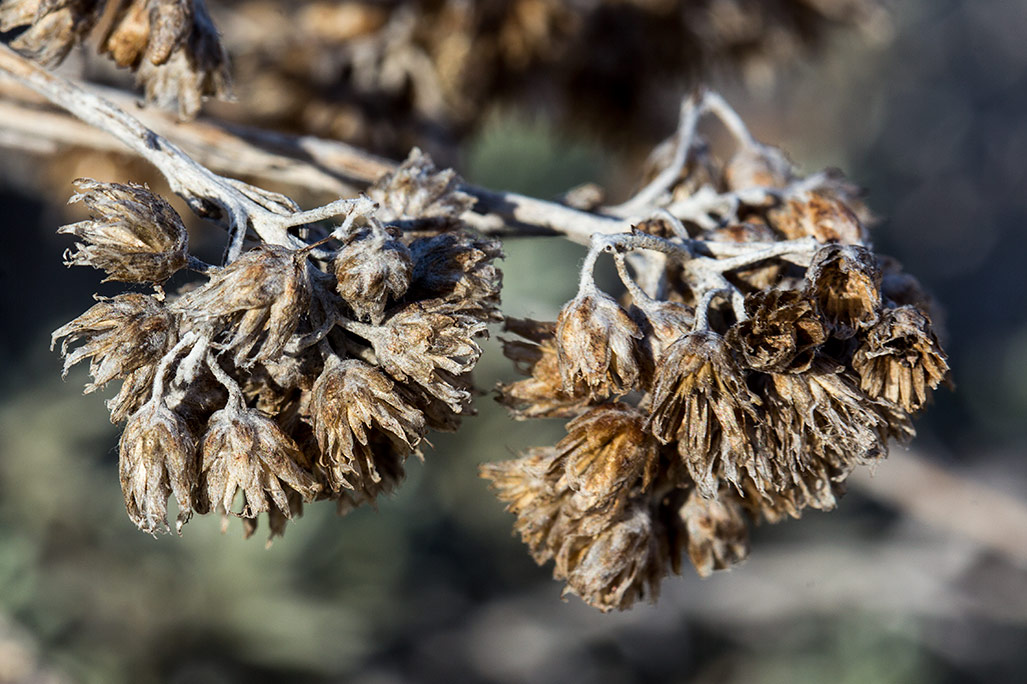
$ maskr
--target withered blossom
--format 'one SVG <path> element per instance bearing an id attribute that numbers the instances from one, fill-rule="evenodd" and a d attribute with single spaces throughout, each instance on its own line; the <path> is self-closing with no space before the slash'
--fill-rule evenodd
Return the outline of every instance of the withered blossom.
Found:
<path id="1" fill-rule="evenodd" d="M 104 8 L 105 0 L 6 0 L 0 4 L 0 31 L 11 31 L 19 27 L 29 27 L 10 44 L 18 51 L 48 67 L 52 67 L 63 61 L 72 48 L 90 33 L 99 20 Z"/>
<path id="2" fill-rule="evenodd" d="M 755 426 L 759 419 L 756 410 L 758 399 L 748 389 L 741 371 L 731 357 L 729 348 L 720 335 L 707 331 L 699 331 L 684 336 L 668 347 L 659 362 L 653 389 L 649 426 L 655 436 L 665 443 L 677 440 L 679 454 L 702 495 L 713 498 L 722 479 L 738 484 L 746 474 L 765 476 L 765 456 L 754 442 Z"/>
<path id="3" fill-rule="evenodd" d="M 679 509 L 678 514 L 685 527 L 687 538 L 687 553 L 698 574 L 704 577 L 709 576 L 713 571 L 729 568 L 745 559 L 749 551 L 749 531 L 744 509 L 737 494 L 732 490 L 724 488 L 714 500 L 701 495 L 693 489 L 684 505 Z"/>
<path id="4" fill-rule="evenodd" d="M 829 244 L 820 249 L 813 258 L 806 275 L 812 297 L 816 300 L 835 337 L 847 339 L 877 323 L 881 302 L 880 290 L 881 274 L 874 255 L 868 248 L 858 245 Z"/>
<path id="5" fill-rule="evenodd" d="M 860 377 L 860 386 L 870 397 L 883 399 L 911 413 L 918 411 L 927 402 L 928 390 L 936 389 L 948 374 L 947 359 L 931 327 L 930 320 L 916 308 L 908 305 L 884 310 L 878 323 L 870 329 L 852 359 L 853 367 Z"/>
<path id="6" fill-rule="evenodd" d="M 272 421 L 255 410 L 247 408 L 236 398 L 231 398 L 227 406 L 211 415 L 202 443 L 201 480 L 205 508 L 210 511 L 220 508 L 224 512 L 250 519 L 276 508 L 285 518 L 290 518 L 289 489 L 296 491 L 304 501 L 312 501 L 321 488 L 311 473 L 311 467 L 293 440 Z M 232 506 L 239 490 L 243 493 L 243 503 L 238 511 Z"/>
<path id="7" fill-rule="evenodd" d="M 868 242 L 869 234 L 863 223 L 854 211 L 841 200 L 826 193 L 813 191 L 801 197 L 789 199 L 786 208 L 774 213 L 776 227 L 788 240 L 811 236 L 821 243 L 835 242 L 847 245 L 860 245 Z"/>
<path id="8" fill-rule="evenodd" d="M 745 308 L 748 318 L 735 324 L 728 332 L 727 339 L 740 353 L 746 365 L 754 370 L 782 372 L 803 372 L 812 365 L 817 348 L 825 342 L 827 337 L 825 329 L 815 305 L 805 293 L 793 290 L 771 290 L 751 293 L 745 297 Z"/>
<path id="9" fill-rule="evenodd" d="M 741 146 L 726 164 L 724 170 L 724 183 L 730 190 L 740 190 L 752 188 L 767 188 L 782 189 L 795 179 L 794 166 L 782 149 L 757 143 L 749 143 Z"/>
<path id="10" fill-rule="evenodd" d="M 499 240 L 479 237 L 465 231 L 454 231 L 415 240 L 409 245 L 414 262 L 412 290 L 419 295 L 428 298 L 440 298 L 446 301 L 459 304 L 461 309 L 471 313 L 476 312 L 491 322 L 502 320 L 499 308 L 502 273 L 495 265 L 495 260 L 504 257 Z"/>
<path id="11" fill-rule="evenodd" d="M 639 379 L 640 369 L 637 357 L 637 345 L 643 335 L 638 326 L 612 297 L 593 289 L 581 293 L 562 308 L 557 319 L 555 337 L 564 391 L 571 393 L 580 382 L 585 385 L 594 398 L 629 392 Z"/>
<path id="12" fill-rule="evenodd" d="M 172 306 L 200 325 L 211 327 L 217 345 L 234 352 L 235 363 L 239 365 L 273 359 L 282 353 L 296 330 L 302 315 L 308 307 L 310 287 L 306 270 L 306 253 L 274 245 L 263 244 L 244 253 L 239 259 L 213 273 L 207 283 L 183 296 Z"/>
<path id="13" fill-rule="evenodd" d="M 326 360 L 324 370 L 313 387 L 311 399 L 313 428 L 321 451 L 320 466 L 325 470 L 329 484 L 336 490 L 342 487 L 360 489 L 366 480 L 376 483 L 382 481 L 370 436 L 377 431 L 387 432 L 404 444 L 408 453 L 417 447 L 426 429 L 422 413 L 407 404 L 395 390 L 395 383 L 383 373 L 363 361 L 352 359 L 342 360 L 333 355 Z"/>
<path id="14" fill-rule="evenodd" d="M 473 207 L 475 200 L 469 195 L 459 190 L 461 179 L 452 169 L 439 170 L 428 155 L 415 147 L 404 162 L 396 171 L 386 174 L 367 190 L 367 195 L 379 205 L 379 217 L 386 223 L 407 222 L 410 229 L 420 229 L 443 230 L 459 226 L 459 216 Z"/>
<path id="15" fill-rule="evenodd" d="M 198 470 L 196 442 L 186 422 L 163 404 L 162 400 L 154 399 L 129 418 L 120 441 L 119 469 L 121 484 L 129 517 L 141 530 L 150 534 L 168 531 L 167 504 L 169 496 L 173 493 L 179 508 L 175 530 L 179 532 L 193 514 L 194 500 L 193 492 L 198 480 Z"/>
<path id="16" fill-rule="evenodd" d="M 63 375 L 67 373 L 72 366 L 88 358 L 93 382 L 86 385 L 86 393 L 92 392 L 113 380 L 118 379 L 157 362 L 177 338 L 177 317 L 155 296 L 132 293 L 117 295 L 111 298 L 98 298 L 98 302 L 80 316 L 53 332 L 51 347 L 62 337 L 61 353 L 64 358 Z M 81 346 L 70 348 L 81 341 Z"/>
<path id="17" fill-rule="evenodd" d="M 409 248 L 400 241 L 398 231 L 385 229 L 378 225 L 355 228 L 343 238 L 343 247 L 338 250 L 332 265 L 337 281 L 337 291 L 359 319 L 370 320 L 374 325 L 381 324 L 388 302 L 397 300 L 405 294 L 413 277 L 413 259 Z"/>
<path id="18" fill-rule="evenodd" d="M 505 318 L 504 329 L 515 333 L 525 339 L 502 339 L 504 355 L 512 361 L 519 372 L 529 377 L 523 380 L 497 385 L 497 400 L 510 410 L 511 414 L 518 420 L 540 417 L 570 418 L 579 414 L 588 403 L 588 393 L 583 386 L 576 387 L 569 393 L 564 391 L 555 342 L 555 324 L 523 319 Z"/>
<path id="19" fill-rule="evenodd" d="M 79 179 L 73 184 L 78 192 L 68 203 L 84 202 L 90 212 L 91 219 L 60 227 L 58 233 L 74 235 L 84 241 L 76 244 L 77 251 L 66 256 L 66 265 L 90 266 L 107 272 L 109 280 L 138 283 L 161 283 L 188 264 L 187 250 L 188 234 L 179 216 L 166 201 L 143 186 L 132 184 L 103 183 L 90 179 Z"/>

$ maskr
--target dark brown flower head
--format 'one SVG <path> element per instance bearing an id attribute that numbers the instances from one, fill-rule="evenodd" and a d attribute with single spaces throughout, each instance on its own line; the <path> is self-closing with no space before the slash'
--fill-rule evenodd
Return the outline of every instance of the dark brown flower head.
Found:
<path id="1" fill-rule="evenodd" d="M 513 361 L 515 366 L 527 379 L 497 386 L 497 400 L 509 409 L 512 415 L 519 420 L 538 417 L 569 418 L 578 415 L 588 403 L 588 393 L 583 386 L 570 393 L 564 392 L 555 341 L 555 323 L 546 323 L 525 319 L 505 318 L 504 328 L 527 339 L 502 339 L 504 355 Z"/>
<path id="2" fill-rule="evenodd" d="M 717 498 L 711 499 L 702 496 L 695 489 L 690 493 L 686 502 L 679 510 L 679 515 L 685 526 L 687 537 L 687 551 L 690 559 L 700 576 L 706 577 L 716 570 L 727 569 L 745 559 L 749 551 L 749 533 L 744 509 L 736 492 L 726 488 L 721 490 Z"/>
<path id="3" fill-rule="evenodd" d="M 324 370 L 314 386 L 311 399 L 312 421 L 322 457 L 320 462 L 332 487 L 360 488 L 365 480 L 381 482 L 381 476 L 376 464 L 377 455 L 373 450 L 371 434 L 376 431 L 388 433 L 405 445 L 408 453 L 417 446 L 424 434 L 425 422 L 421 413 L 407 404 L 396 390 L 394 382 L 377 369 L 359 360 L 341 360 L 332 355 L 326 361 Z"/>
<path id="4" fill-rule="evenodd" d="M 138 80 L 145 88 L 147 100 L 167 108 L 177 100 L 180 118 L 191 119 L 197 114 L 206 96 L 227 97 L 230 83 L 227 54 L 202 0 L 133 0 L 120 5 L 106 33 L 100 39 L 100 51 L 109 54 L 118 65 L 136 70 Z"/>
<path id="5" fill-rule="evenodd" d="M 731 345 L 740 352 L 747 366 L 755 370 L 782 372 L 804 372 L 812 364 L 817 348 L 825 342 L 827 335 L 814 304 L 804 293 L 792 290 L 770 290 L 751 293 L 745 297 L 745 308 L 749 318 L 739 322 L 729 330 L 727 338 Z"/>
<path id="6" fill-rule="evenodd" d="M 148 403 L 128 420 L 120 442 L 120 480 L 129 517 L 143 531 L 151 534 L 168 531 L 167 512 L 168 497 L 173 493 L 179 508 L 175 530 L 179 532 L 192 515 L 194 506 L 193 489 L 197 486 L 198 470 L 195 440 L 184 420 L 158 400 Z"/>
<path id="7" fill-rule="evenodd" d="M 464 413 L 472 395 L 456 378 L 471 371 L 482 353 L 475 338 L 487 334 L 487 326 L 484 321 L 436 302 L 415 302 L 395 313 L 370 335 L 379 365 L 394 378 L 401 382 L 418 384 L 433 396 L 443 401 L 456 413 Z"/>
<path id="8" fill-rule="evenodd" d="M 729 190 L 739 190 L 751 188 L 771 188 L 780 189 L 784 188 L 795 179 L 793 164 L 782 150 L 772 146 L 755 143 L 741 146 L 728 162 L 724 170 L 724 182 Z"/>
<path id="9" fill-rule="evenodd" d="M 495 265 L 495 260 L 504 257 L 499 240 L 477 237 L 465 231 L 456 231 L 412 241 L 410 249 L 414 262 L 412 291 L 420 298 L 441 298 L 449 302 L 458 303 L 469 312 L 477 310 L 491 321 L 502 320 L 499 310 L 502 273 Z"/>
<path id="10" fill-rule="evenodd" d="M 810 294 L 818 303 L 825 319 L 831 324 L 833 336 L 842 339 L 852 338 L 858 331 L 868 328 L 877 322 L 881 303 L 880 291 L 881 275 L 874 254 L 866 247 L 835 244 L 829 244 L 818 251 L 809 267 L 806 277 L 810 287 Z"/>
<path id="11" fill-rule="evenodd" d="M 615 394 L 623 394 L 633 390 L 639 380 L 640 370 L 637 358 L 637 346 L 643 335 L 637 325 L 612 297 L 596 290 L 580 294 L 565 305 L 557 318 L 556 343 L 564 391 L 570 393 L 582 382 L 594 398 L 600 398 Z"/>
<path id="12" fill-rule="evenodd" d="M 12 47 L 28 57 L 48 67 L 52 67 L 62 62 L 69 52 L 93 29 L 104 9 L 105 0 L 5 0 L 0 6 L 0 30 L 6 32 L 24 26 L 30 27 L 10 43 Z"/>
<path id="13" fill-rule="evenodd" d="M 721 479 L 738 484 L 746 473 L 762 476 L 761 454 L 753 441 L 753 428 L 758 420 L 755 405 L 758 400 L 749 390 L 723 339 L 714 332 L 703 331 L 687 334 L 667 348 L 658 365 L 653 393 L 649 426 L 654 435 L 664 443 L 677 440 L 679 453 L 689 473 L 702 495 L 711 498 L 716 495 Z"/>
<path id="14" fill-rule="evenodd" d="M 387 304 L 402 297 L 410 285 L 413 275 L 413 261 L 409 248 L 398 240 L 398 233 L 388 231 L 379 226 L 369 226 L 355 229 L 343 239 L 343 245 L 333 260 L 333 267 L 337 280 L 337 290 L 359 319 L 369 320 L 377 325 L 382 321 Z"/>
<path id="15" fill-rule="evenodd" d="M 658 541 L 655 537 L 650 513 L 646 507 L 636 504 L 626 509 L 617 520 L 596 535 L 570 535 L 566 537 L 556 558 L 554 578 L 567 580 L 564 594 L 578 595 L 585 602 L 603 612 L 626 609 L 647 595 L 654 601 L 658 593 L 659 582 L 666 573 Z"/>
<path id="16" fill-rule="evenodd" d="M 107 272 L 109 280 L 138 283 L 160 283 L 187 265 L 187 232 L 179 216 L 167 202 L 143 186 L 132 184 L 102 183 L 89 179 L 79 179 L 74 183 L 78 193 L 71 198 L 70 203 L 84 201 L 90 212 L 90 220 L 63 226 L 57 232 L 74 235 L 84 241 L 76 244 L 77 251 L 66 255 L 66 265 L 90 266 Z"/>
<path id="17" fill-rule="evenodd" d="M 654 477 L 658 459 L 659 444 L 651 434 L 644 429 L 645 415 L 625 404 L 613 403 L 595 407 L 567 424 L 567 436 L 556 445 L 558 458 L 553 465 L 559 470 L 560 484 L 576 493 L 575 503 L 585 511 L 619 509 L 626 505 L 628 496 L 648 489 Z"/>
<path id="18" fill-rule="evenodd" d="M 61 349 L 64 360 L 64 375 L 73 366 L 86 358 L 90 358 L 90 373 L 94 381 L 86 386 L 86 393 L 94 391 L 112 380 L 121 378 L 139 369 L 156 363 L 173 344 L 177 336 L 177 319 L 156 297 L 138 294 L 122 294 L 109 299 L 102 299 L 80 316 L 53 332 L 51 348 L 58 339 L 64 338 Z M 81 341 L 82 345 L 70 352 L 70 346 Z"/>
<path id="19" fill-rule="evenodd" d="M 214 273 L 205 285 L 186 294 L 175 303 L 175 308 L 194 320 L 197 324 L 211 326 L 217 344 L 233 351 L 236 365 L 246 365 L 254 361 L 274 360 L 282 353 L 308 308 L 310 290 L 307 273 L 306 254 L 275 245 L 264 244 L 243 254 L 240 258 Z"/>
<path id="20" fill-rule="evenodd" d="M 879 323 L 869 330 L 852 360 L 853 367 L 860 376 L 860 386 L 870 397 L 883 399 L 911 413 L 919 410 L 926 402 L 929 390 L 935 389 L 948 375 L 947 358 L 932 330 L 930 320 L 912 305 L 883 310 Z"/>
<path id="21" fill-rule="evenodd" d="M 460 225 L 459 217 L 473 206 L 475 201 L 471 196 L 459 190 L 460 178 L 450 169 L 439 171 L 429 156 L 415 147 L 407 159 L 397 170 L 382 177 L 367 191 L 368 196 L 379 204 L 378 218 L 387 223 L 410 222 L 409 228 L 442 230 Z"/>
<path id="22" fill-rule="evenodd" d="M 869 241 L 869 233 L 855 213 L 841 200 L 828 194 L 817 192 L 810 192 L 801 197 L 790 199 L 785 207 L 772 213 L 775 227 L 788 239 L 795 239 L 812 236 L 822 243 L 836 242 L 848 245 L 859 245 Z"/>
<path id="23" fill-rule="evenodd" d="M 227 406 L 211 415 L 202 446 L 201 473 L 206 510 L 221 508 L 224 512 L 250 519 L 276 508 L 287 518 L 291 517 L 289 498 L 290 488 L 298 493 L 304 501 L 311 501 L 321 488 L 310 472 L 311 467 L 295 443 L 274 422 L 252 409 L 247 408 L 236 398 L 231 398 Z M 232 503 L 240 489 L 244 495 L 242 509 L 235 511 Z"/>

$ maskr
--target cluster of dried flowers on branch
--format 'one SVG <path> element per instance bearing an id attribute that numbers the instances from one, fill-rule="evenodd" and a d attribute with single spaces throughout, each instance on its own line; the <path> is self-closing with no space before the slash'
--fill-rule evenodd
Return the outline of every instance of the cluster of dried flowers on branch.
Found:
<path id="1" fill-rule="evenodd" d="M 0 5 L 0 31 L 24 30 L 10 43 L 14 48 L 47 66 L 55 66 L 64 60 L 72 49 L 93 34 L 99 53 L 109 56 L 118 66 L 130 68 L 144 88 L 147 100 L 166 107 L 177 101 L 180 115 L 189 119 L 198 112 L 205 96 L 224 97 L 229 88 L 228 57 L 203 0 L 30 0 L 1 0 Z"/>
<path id="2" fill-rule="evenodd" d="M 74 200 L 86 203 L 92 218 L 61 229 L 82 240 L 67 256 L 68 265 L 89 265 L 106 272 L 108 280 L 154 284 L 153 293 L 130 292 L 104 299 L 53 334 L 54 342 L 61 339 L 66 369 L 88 358 L 92 380 L 87 393 L 120 379 L 121 391 L 109 403 L 113 422 L 127 421 L 120 445 L 120 473 L 128 514 L 142 530 L 153 533 L 167 530 L 168 498 L 173 495 L 178 505 L 177 529 L 195 513 L 219 512 L 242 517 L 250 535 L 260 514 L 267 513 L 272 537 L 308 502 L 329 498 L 344 512 L 392 490 L 403 476 L 404 461 L 417 451 L 427 429 L 454 430 L 471 408 L 471 372 L 481 353 L 477 340 L 498 317 L 500 274 L 492 262 L 501 255 L 498 242 L 469 233 L 459 219 L 472 199 L 456 189 L 457 179 L 451 171 L 437 171 L 427 157 L 415 151 L 405 164 L 370 188 L 367 197 L 353 200 L 343 224 L 306 247 L 294 248 L 261 242 L 221 268 L 203 264 L 188 254 L 185 228 L 172 207 L 144 187 L 81 180 Z M 165 295 L 160 283 L 187 266 L 203 274 L 203 282 L 186 286 L 178 295 Z"/>
<path id="3" fill-rule="evenodd" d="M 908 440 L 913 434 L 910 418 L 948 374 L 947 360 L 932 329 L 927 296 L 895 262 L 874 254 L 853 190 L 832 173 L 800 178 L 782 153 L 753 140 L 735 113 L 709 93 L 686 105 L 676 141 L 661 149 L 666 166 L 631 201 L 608 210 L 632 221 L 632 233 L 593 236 L 577 296 L 564 306 L 555 323 L 508 319 L 505 352 L 528 378 L 499 387 L 499 399 L 518 418 L 567 417 L 566 436 L 554 446 L 532 449 L 518 459 L 485 465 L 481 471 L 517 518 L 515 528 L 539 564 L 552 560 L 568 592 L 603 610 L 627 608 L 644 595 L 654 596 L 668 570 L 677 571 L 684 551 L 701 575 L 733 565 L 747 556 L 748 522 L 798 517 L 805 508 L 832 509 L 852 469 L 885 457 L 889 439 Z M 733 153 L 721 162 L 695 133 L 696 122 L 705 112 L 718 116 L 738 141 Z M 611 254 L 627 292 L 620 301 L 599 290 L 591 276 L 596 259 Z"/>

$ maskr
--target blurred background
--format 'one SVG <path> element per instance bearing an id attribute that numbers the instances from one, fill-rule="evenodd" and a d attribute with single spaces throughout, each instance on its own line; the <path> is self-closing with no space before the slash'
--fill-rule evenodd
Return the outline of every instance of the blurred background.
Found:
<path id="1" fill-rule="evenodd" d="M 867 30 L 837 29 L 789 60 L 762 67 L 724 70 L 714 81 L 763 141 L 782 146 L 808 172 L 835 165 L 869 191 L 869 204 L 883 219 L 873 232 L 878 251 L 896 256 L 929 288 L 946 312 L 944 327 L 956 391 L 938 390 L 909 452 L 898 447 L 873 476 L 859 477 L 837 510 L 754 530 L 750 559 L 737 569 L 702 580 L 689 570 L 665 581 L 659 603 L 605 616 L 573 599 L 564 603 L 547 567 L 537 568 L 511 530 L 512 518 L 477 476 L 477 463 L 508 458 L 527 446 L 553 443 L 562 435 L 560 422 L 513 423 L 486 394 L 458 435 L 432 435 L 425 465 L 412 461 L 398 494 L 340 519 L 329 505 L 314 505 L 270 547 L 211 516 L 192 521 L 182 537 L 151 538 L 136 531 L 124 512 L 117 474 L 117 438 L 99 395 L 81 396 L 84 368 L 61 381 L 59 355 L 48 351 L 50 332 L 89 307 L 97 275 L 60 265 L 68 240 L 56 237 L 73 177 L 103 173 L 68 163 L 57 172 L 24 153 L 2 152 L 0 292 L 0 682 L 217 683 L 290 681 L 389 684 L 405 682 L 1027 682 L 1027 552 L 1024 505 L 1027 474 L 1027 3 L 996 0 L 907 0 Z M 469 182 L 551 198 L 587 180 L 604 184 L 613 200 L 627 195 L 638 176 L 638 153 L 560 124 L 554 116 L 507 102 L 491 109 L 450 160 Z M 503 308 L 509 314 L 551 319 L 573 292 L 581 249 L 551 239 L 508 240 Z M 485 389 L 514 374 L 492 339 L 476 375 Z M 663 124 L 646 129 L 647 144 L 671 133 L 676 98 L 667 97 Z M 144 167 L 109 168 L 113 180 L 150 180 Z"/>

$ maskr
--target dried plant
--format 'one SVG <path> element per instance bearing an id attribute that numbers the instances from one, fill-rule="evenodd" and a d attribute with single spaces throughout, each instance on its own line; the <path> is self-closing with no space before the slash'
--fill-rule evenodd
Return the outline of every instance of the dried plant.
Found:
<path id="1" fill-rule="evenodd" d="M 736 564 L 748 554 L 748 525 L 834 508 L 852 470 L 885 457 L 889 441 L 912 438 L 911 418 L 948 374 L 947 360 L 932 329 L 929 298 L 895 261 L 874 253 L 858 192 L 835 172 L 802 176 L 781 151 L 755 141 L 738 115 L 716 94 L 702 90 L 682 103 L 677 134 L 654 151 L 638 192 L 623 204 L 583 209 L 470 186 L 415 148 L 403 164 L 369 178 L 365 194 L 304 211 L 287 196 L 214 173 L 119 108 L 0 45 L 0 70 L 118 140 L 155 166 L 194 212 L 228 231 L 224 260 L 212 266 L 190 254 L 183 222 L 168 203 L 143 186 L 79 180 L 76 187 L 92 218 L 60 229 L 80 240 L 66 263 L 98 268 L 111 280 L 154 288 L 105 298 L 53 333 L 67 368 L 88 359 L 92 391 L 120 379 L 122 388 L 108 404 L 113 422 L 127 422 L 120 444 L 121 480 L 129 517 L 146 533 L 170 531 L 168 500 L 177 502 L 176 531 L 196 513 L 239 517 L 248 537 L 265 513 L 272 538 L 311 501 L 331 500 L 341 514 L 393 490 L 430 430 L 455 430 L 472 410 L 473 373 L 489 323 L 505 323 L 504 352 L 527 378 L 498 387 L 498 398 L 516 418 L 567 418 L 565 438 L 481 470 L 516 518 L 514 526 L 539 564 L 551 561 L 567 592 L 606 612 L 655 595 L 665 574 L 679 571 L 685 553 L 702 576 Z M 201 3 L 166 2 L 118 4 L 101 44 L 120 64 L 163 67 L 183 102 L 196 103 L 214 74 Z M 500 311 L 500 242 L 494 237 L 541 231 L 589 245 L 575 296 L 552 322 L 504 318 Z M 94 26 L 101 3 L 14 3 L 3 4 L 3 26 L 29 25 L 17 47 L 53 63 Z M 523 48 L 524 65 L 543 64 L 549 34 L 622 4 L 634 12 L 668 12 L 679 3 L 600 3 L 590 4 L 500 3 L 499 26 L 513 17 L 541 30 L 536 44 L 500 30 L 501 62 Z M 438 10 L 434 5 L 356 5 L 354 33 L 395 37 L 397 17 Z M 293 160 L 312 167 L 342 156 L 380 169 L 384 163 L 329 143 L 304 141 Z M 601 292 L 592 275 L 601 256 L 611 255 L 624 293 Z M 721 153 L 696 132 L 704 116 L 721 122 L 734 143 Z M 193 281 L 166 292 L 168 278 L 187 269 Z M 473 15 L 471 36 L 482 30 L 485 15 Z M 192 65 L 184 77 L 175 69 L 176 59 Z"/>

